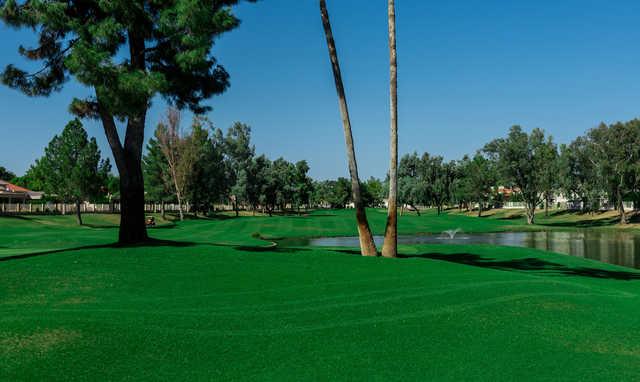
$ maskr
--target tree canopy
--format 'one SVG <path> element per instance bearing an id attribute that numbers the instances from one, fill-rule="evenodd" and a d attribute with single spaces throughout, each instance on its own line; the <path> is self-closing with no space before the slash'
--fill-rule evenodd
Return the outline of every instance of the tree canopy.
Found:
<path id="1" fill-rule="evenodd" d="M 504 182 L 517 188 L 525 203 L 528 223 L 533 225 L 535 217 L 535 211 L 542 200 L 542 194 L 545 188 L 544 179 L 544 174 L 548 164 L 546 161 L 548 157 L 548 146 L 554 144 L 550 138 L 546 139 L 544 131 L 536 128 L 529 135 L 519 126 L 513 126 L 506 138 L 496 139 L 485 146 L 484 151 L 495 159 L 500 173 Z"/>
<path id="2" fill-rule="evenodd" d="M 0 180 L 4 180 L 6 181 L 11 180 L 17 176 L 12 172 L 6 169 L 5 167 L 1 166 L 0 167 Z"/>
<path id="3" fill-rule="evenodd" d="M 27 59 L 41 63 L 41 69 L 31 73 L 9 64 L 0 75 L 1 82 L 30 96 L 47 96 L 62 89 L 65 82 L 72 77 L 93 90 L 93 95 L 83 99 L 73 99 L 70 110 L 80 117 L 93 118 L 101 120 L 120 175 L 121 214 L 119 240 L 125 244 L 145 241 L 147 237 L 144 218 L 144 188 L 141 161 L 147 110 L 153 98 L 157 95 L 179 108 L 188 108 L 199 114 L 209 109 L 202 101 L 222 92 L 229 86 L 229 75 L 211 53 L 216 37 L 237 27 L 240 23 L 229 8 L 240 0 L 98 1 L 74 1 L 0 0 L 0 19 L 12 27 L 32 29 L 39 36 L 35 47 L 19 47 L 19 53 Z M 120 137 L 115 120 L 126 122 L 124 141 Z"/>
<path id="4" fill-rule="evenodd" d="M 54 137 L 45 149 L 45 154 L 37 164 L 43 180 L 43 189 L 47 194 L 52 195 L 65 202 L 76 202 L 76 211 L 79 224 L 82 224 L 79 205 L 84 201 L 95 198 L 99 195 L 107 193 L 107 183 L 111 166 L 108 159 L 102 160 L 95 138 L 89 138 L 80 121 L 76 119 L 67 124 L 61 134 Z"/>

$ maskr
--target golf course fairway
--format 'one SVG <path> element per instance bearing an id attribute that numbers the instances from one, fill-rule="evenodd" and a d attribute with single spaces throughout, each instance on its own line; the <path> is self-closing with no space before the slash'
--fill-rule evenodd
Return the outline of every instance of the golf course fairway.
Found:
<path id="1" fill-rule="evenodd" d="M 149 232 L 156 241 L 144 246 L 124 248 L 113 245 L 117 235 L 117 215 L 86 215 L 84 227 L 75 226 L 73 216 L 0 217 L 0 381 L 62 380 L 366 380 L 479 381 L 547 380 L 605 381 L 640 380 L 640 271 L 526 248 L 446 245 L 400 246 L 401 259 L 361 258 L 355 248 L 282 248 L 269 240 L 288 237 L 355 235 L 353 211 L 320 211 L 306 215 L 292 216 L 194 219 L 179 223 L 163 221 Z M 400 217 L 400 234 L 436 232 L 458 227 L 472 233 L 516 229 L 520 220 L 482 219 L 452 214 L 437 216 L 433 212 Z M 385 211 L 369 210 L 374 232 L 384 231 Z"/>

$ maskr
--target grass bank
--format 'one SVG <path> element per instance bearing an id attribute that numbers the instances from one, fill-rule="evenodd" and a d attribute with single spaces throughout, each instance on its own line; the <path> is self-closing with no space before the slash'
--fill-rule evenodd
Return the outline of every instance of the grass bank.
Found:
<path id="1" fill-rule="evenodd" d="M 604 228 L 632 230 L 640 230 L 640 215 L 636 212 L 626 212 L 630 223 L 623 225 L 619 224 L 619 215 L 617 211 L 607 211 L 585 212 L 560 209 L 550 209 L 547 214 L 542 210 L 536 211 L 536 224 L 532 226 L 518 227 L 522 229 L 564 229 L 587 228 L 599 229 Z M 499 220 L 504 222 L 509 221 L 513 221 L 515 226 L 521 226 L 525 224 L 525 211 L 522 209 L 494 209 L 483 212 L 483 216 L 477 219 Z M 454 210 L 450 210 L 449 213 L 454 215 L 472 217 L 477 217 L 477 212 L 470 212 Z"/>

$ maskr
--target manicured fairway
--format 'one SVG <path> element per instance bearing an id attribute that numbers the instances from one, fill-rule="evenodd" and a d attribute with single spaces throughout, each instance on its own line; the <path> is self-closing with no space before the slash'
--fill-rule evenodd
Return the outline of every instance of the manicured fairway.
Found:
<path id="1" fill-rule="evenodd" d="M 148 247 L 119 248 L 109 245 L 115 240 L 114 216 L 86 216 L 89 227 L 74 227 L 72 217 L 0 218 L 0 380 L 451 380 L 575 380 L 640 380 L 640 271 L 533 250 L 486 246 L 402 246 L 400 259 L 362 258 L 347 249 L 277 248 L 258 238 L 355 234 L 351 211 L 327 211 L 299 217 L 249 217 L 165 223 L 150 232 L 161 241 Z M 475 218 L 451 215 L 437 217 L 431 213 L 424 217 L 406 216 L 400 219 L 400 233 L 435 232 L 461 227 L 468 232 L 505 230 L 521 221 Z M 376 232 L 383 231 L 385 214 L 381 211 L 369 212 Z"/>

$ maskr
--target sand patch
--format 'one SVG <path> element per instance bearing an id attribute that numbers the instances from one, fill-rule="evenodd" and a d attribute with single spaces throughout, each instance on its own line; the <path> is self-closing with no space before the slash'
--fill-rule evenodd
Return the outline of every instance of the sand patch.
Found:
<path id="1" fill-rule="evenodd" d="M 583 353 L 593 353 L 605 355 L 626 356 L 640 358 L 640 346 L 636 346 L 627 344 L 614 343 L 600 342 L 595 342 L 597 343 L 585 344 L 577 347 L 576 351 Z"/>
<path id="2" fill-rule="evenodd" d="M 577 305 L 572 303 L 566 302 L 562 302 L 546 301 L 548 302 L 543 302 L 538 304 L 538 305 L 541 309 L 558 311 L 575 310 L 577 306 Z"/>
<path id="3" fill-rule="evenodd" d="M 58 305 L 76 305 L 95 302 L 97 300 L 94 298 L 86 297 L 74 296 L 76 297 L 71 297 L 63 300 L 58 303 Z"/>
<path id="4" fill-rule="evenodd" d="M 66 329 L 48 329 L 30 334 L 18 334 L 0 333 L 0 355 L 5 356 L 26 352 L 42 355 L 69 344 L 76 342 L 81 336 L 80 332 Z"/>

